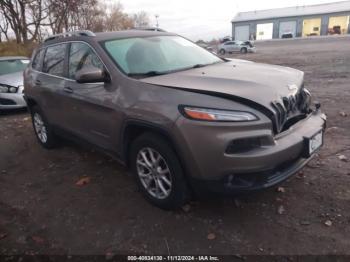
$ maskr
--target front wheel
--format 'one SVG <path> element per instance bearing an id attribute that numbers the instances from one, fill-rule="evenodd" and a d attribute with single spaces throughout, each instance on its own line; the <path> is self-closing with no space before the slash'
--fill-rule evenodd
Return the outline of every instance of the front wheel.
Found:
<path id="1" fill-rule="evenodd" d="M 130 163 L 140 189 L 144 196 L 154 205 L 163 209 L 173 209 L 181 207 L 188 199 L 188 189 L 183 170 L 176 154 L 168 142 L 162 137 L 150 133 L 146 133 L 137 138 L 132 144 L 130 152 Z"/>
<path id="2" fill-rule="evenodd" d="M 33 106 L 35 107 L 31 108 L 32 122 L 36 137 L 41 145 L 46 148 L 49 149 L 53 148 L 57 146 L 57 142 L 58 140 L 52 129 L 41 110 L 38 106 Z"/>
<path id="3" fill-rule="evenodd" d="M 226 51 L 223 49 L 222 49 L 218 52 L 222 55 L 225 55 Z"/>
<path id="4" fill-rule="evenodd" d="M 243 54 L 246 54 L 247 52 L 247 48 L 241 48 L 240 52 Z"/>

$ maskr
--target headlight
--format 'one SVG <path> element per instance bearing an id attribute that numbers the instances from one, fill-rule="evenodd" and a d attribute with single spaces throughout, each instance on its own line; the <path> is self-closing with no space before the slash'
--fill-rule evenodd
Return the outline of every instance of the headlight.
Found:
<path id="1" fill-rule="evenodd" d="M 16 93 L 18 89 L 15 87 L 9 87 L 9 92 L 12 93 Z"/>
<path id="2" fill-rule="evenodd" d="M 18 89 L 17 87 L 7 85 L 1 84 L 0 85 L 0 93 L 17 93 Z"/>
<path id="3" fill-rule="evenodd" d="M 3 85 L 0 85 L 0 93 L 8 93 L 8 87 Z"/>
<path id="4" fill-rule="evenodd" d="M 189 107 L 187 106 L 182 108 L 183 113 L 189 118 L 197 120 L 210 121 L 232 122 L 236 122 L 253 121 L 258 120 L 258 117 L 253 114 L 248 112 L 238 111 L 225 110 L 211 109 L 203 108 Z"/>

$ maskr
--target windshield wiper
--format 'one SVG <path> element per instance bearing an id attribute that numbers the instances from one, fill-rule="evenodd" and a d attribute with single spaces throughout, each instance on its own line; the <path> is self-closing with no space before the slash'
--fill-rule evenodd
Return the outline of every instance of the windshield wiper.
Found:
<path id="1" fill-rule="evenodd" d="M 200 68 L 204 67 L 218 63 L 222 62 L 221 61 L 217 61 L 217 62 L 206 64 L 196 64 L 192 66 L 184 68 L 177 69 L 164 71 L 159 71 L 153 70 L 143 73 L 129 73 L 128 76 L 133 77 L 139 78 L 156 76 L 168 74 L 191 69 Z"/>
<path id="2" fill-rule="evenodd" d="M 168 72 L 164 72 L 152 70 L 153 71 L 149 71 L 144 73 L 129 73 L 128 76 L 133 77 L 148 77 L 160 75 L 166 74 Z"/>
<path id="3" fill-rule="evenodd" d="M 188 68 L 185 69 L 192 69 L 205 67 L 207 66 L 216 64 L 221 62 L 222 61 L 217 61 L 212 63 L 206 64 L 196 64 Z"/>
<path id="4" fill-rule="evenodd" d="M 204 67 L 210 64 L 196 64 L 191 67 L 192 68 L 199 68 Z"/>

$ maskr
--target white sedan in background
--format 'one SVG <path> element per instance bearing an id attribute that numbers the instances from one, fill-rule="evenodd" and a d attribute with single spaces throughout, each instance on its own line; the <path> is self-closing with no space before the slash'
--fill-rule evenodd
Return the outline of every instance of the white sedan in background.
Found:
<path id="1" fill-rule="evenodd" d="M 13 56 L 8 56 L 6 57 L 0 57 L 0 110 L 24 108 L 26 107 L 26 103 L 23 97 L 23 72 L 25 68 L 26 68 L 30 61 L 27 57 Z"/>
<path id="2" fill-rule="evenodd" d="M 248 41 L 226 41 L 218 46 L 218 48 L 219 54 L 223 55 L 226 53 L 240 52 L 241 53 L 251 53 L 256 52 L 256 48 L 253 43 L 254 42 Z"/>

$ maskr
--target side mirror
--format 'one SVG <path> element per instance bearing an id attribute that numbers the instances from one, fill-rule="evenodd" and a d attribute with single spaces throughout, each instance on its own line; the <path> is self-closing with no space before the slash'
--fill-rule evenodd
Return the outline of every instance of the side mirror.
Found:
<path id="1" fill-rule="evenodd" d="M 108 82 L 109 80 L 109 78 L 105 71 L 93 66 L 87 66 L 82 69 L 77 71 L 75 75 L 75 78 L 78 83 L 91 83 L 104 82 Z"/>

